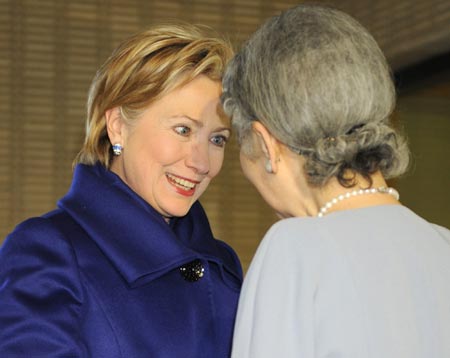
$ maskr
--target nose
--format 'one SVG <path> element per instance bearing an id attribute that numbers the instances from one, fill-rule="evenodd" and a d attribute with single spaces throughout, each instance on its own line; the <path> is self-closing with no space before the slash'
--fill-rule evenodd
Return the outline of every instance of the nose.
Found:
<path id="1" fill-rule="evenodd" d="M 203 175 L 207 175 L 210 170 L 210 166 L 209 147 L 208 143 L 196 143 L 191 145 L 191 149 L 187 156 L 186 161 L 186 165 L 190 168 L 194 170 L 198 174 Z"/>

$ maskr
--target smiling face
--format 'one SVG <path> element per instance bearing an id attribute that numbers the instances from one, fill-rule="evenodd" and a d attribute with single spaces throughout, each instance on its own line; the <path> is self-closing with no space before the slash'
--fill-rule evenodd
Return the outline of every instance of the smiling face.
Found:
<path id="1" fill-rule="evenodd" d="M 131 125 L 126 124 L 120 116 L 120 111 L 116 108 L 106 113 L 108 133 L 111 143 L 120 143 L 123 147 L 123 153 L 114 159 L 110 169 L 156 210 L 166 218 L 184 216 L 193 204 L 206 189 L 211 179 L 219 173 L 223 161 L 225 144 L 230 135 L 229 119 L 221 112 L 219 97 L 221 93 L 221 84 L 201 74 L 186 85 L 171 91 L 150 105 L 138 119 Z"/>

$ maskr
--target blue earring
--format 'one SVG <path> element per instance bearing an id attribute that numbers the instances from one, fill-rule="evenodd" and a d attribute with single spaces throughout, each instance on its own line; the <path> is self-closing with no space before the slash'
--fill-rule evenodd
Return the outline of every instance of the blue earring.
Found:
<path id="1" fill-rule="evenodd" d="M 112 146 L 112 149 L 115 156 L 119 156 L 122 154 L 123 146 L 122 148 L 121 144 L 117 143 Z"/>

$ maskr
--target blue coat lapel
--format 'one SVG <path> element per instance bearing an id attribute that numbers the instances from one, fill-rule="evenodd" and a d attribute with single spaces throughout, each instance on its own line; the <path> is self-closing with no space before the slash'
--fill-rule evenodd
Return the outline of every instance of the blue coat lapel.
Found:
<path id="1" fill-rule="evenodd" d="M 75 169 L 72 185 L 67 195 L 58 202 L 60 208 L 68 212 L 72 217 L 86 232 L 113 264 L 130 285 L 137 285 L 154 279 L 179 266 L 202 256 L 207 259 L 226 266 L 228 271 L 240 278 L 240 274 L 233 271 L 235 262 L 213 237 L 208 221 L 200 203 L 196 202 L 186 216 L 177 219 L 169 226 L 159 213 L 133 191 L 116 175 L 100 165 L 90 166 L 80 164 Z"/>

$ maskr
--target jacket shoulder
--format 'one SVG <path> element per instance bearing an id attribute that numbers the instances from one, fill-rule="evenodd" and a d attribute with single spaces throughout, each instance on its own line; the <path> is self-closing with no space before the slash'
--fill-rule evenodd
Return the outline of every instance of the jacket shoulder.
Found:
<path id="1" fill-rule="evenodd" d="M 13 231 L 7 236 L 3 245 L 0 251 L 0 253 L 14 247 L 19 247 L 24 249 L 29 245 L 45 246 L 47 244 L 61 248 L 64 246 L 71 246 L 67 234 L 70 230 L 70 226 L 75 224 L 69 215 L 61 210 L 56 210 L 39 217 L 35 217 L 28 219 L 17 225 Z"/>
<path id="2" fill-rule="evenodd" d="M 82 308 L 84 300 L 84 292 L 74 251 L 64 231 L 67 216 L 58 210 L 40 217 L 28 219 L 17 226 L 7 238 L 0 251 L 0 321 L 0 356 L 15 356 L 12 352 L 32 353 L 49 357 L 58 352 L 66 356 L 81 356 L 80 347 L 77 342 Z"/>

